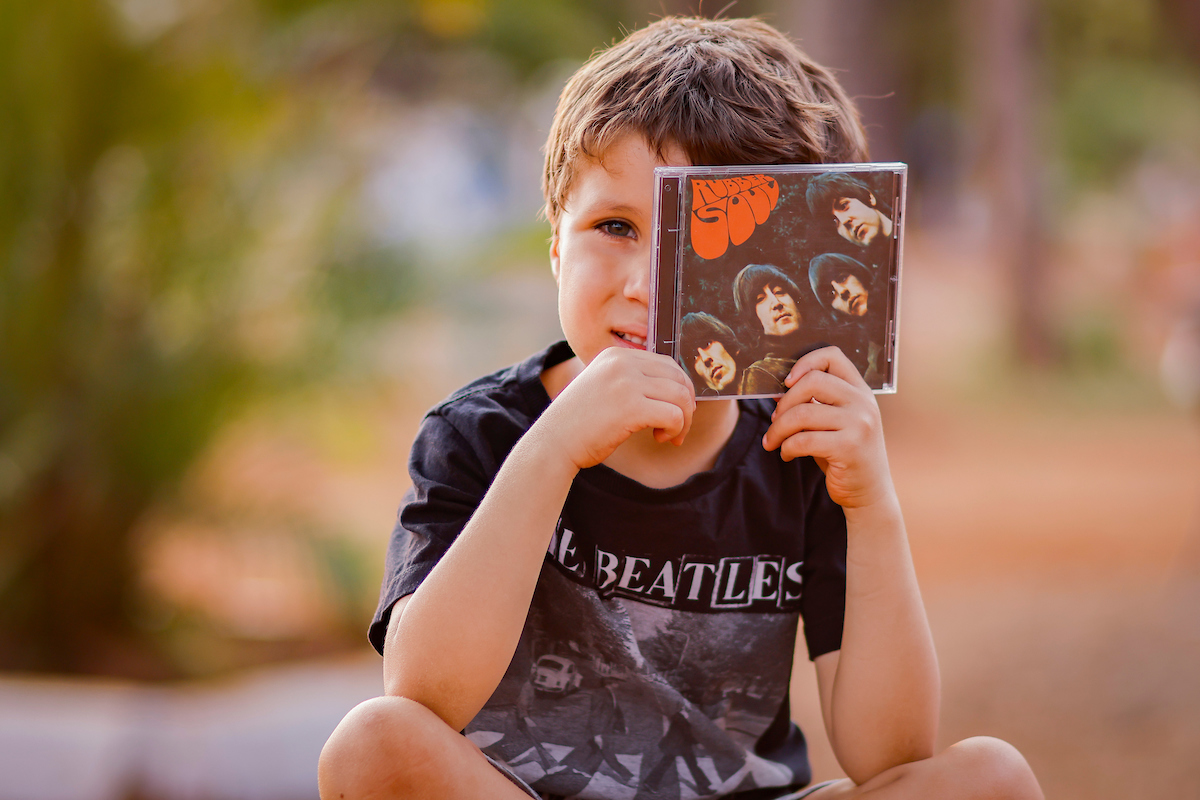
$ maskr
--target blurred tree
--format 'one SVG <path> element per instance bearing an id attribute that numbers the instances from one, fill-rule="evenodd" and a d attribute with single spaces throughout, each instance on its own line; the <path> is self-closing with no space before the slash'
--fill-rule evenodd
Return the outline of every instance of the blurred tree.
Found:
<path id="1" fill-rule="evenodd" d="M 351 134 L 380 94 L 411 104 L 448 94 L 500 108 L 513 102 L 512 91 L 551 61 L 577 61 L 650 13 L 635 3 L 594 4 L 581 0 L 250 0 L 199 3 L 169 0 L 0 0 L 0 668 L 161 674 L 172 669 L 139 621 L 145 617 L 136 574 L 138 524 L 151 509 L 169 500 L 198 456 L 233 416 L 322 376 L 344 360 L 348 327 L 394 313 L 412 298 L 412 272 L 400 256 L 372 242 L 359 226 L 357 183 L 365 169 Z"/>
<path id="2" fill-rule="evenodd" d="M 953 206 L 962 196 L 938 201 L 944 221 L 925 213 L 931 183 L 948 193 L 961 194 L 966 174 L 974 173 L 990 209 L 990 240 L 1008 276 L 1011 338 L 1021 360 L 1052 364 L 1070 356 L 1056 299 L 1047 294 L 1047 263 L 1074 194 L 1113 188 L 1146 158 L 1186 152 L 1200 157 L 1200 10 L 1195 0 L 916 0 L 904 3 L 857 0 L 799 0 L 775 3 L 779 20 L 817 59 L 837 69 L 839 78 L 858 102 L 876 159 L 900 159 L 911 164 L 910 220 L 955 223 Z M 956 146 L 960 128 L 970 147 Z"/>
<path id="3" fill-rule="evenodd" d="M 339 203 L 352 183 L 353 166 L 321 152 L 319 131 L 329 130 L 315 97 L 298 92 L 285 72 L 264 70 L 237 48 L 258 22 L 248 8 L 198 8 L 196 19 L 183 23 L 184 4 L 66 0 L 0 2 L 0 285 L 0 667 L 71 671 L 160 669 L 139 627 L 134 531 L 146 510 L 172 493 L 186 470 L 223 424 L 244 405 L 318 374 L 333 360 L 327 334 L 345 315 L 330 302 L 340 265 L 328 263 L 322 245 L 336 229 Z M 400 279 L 394 264 L 375 279 L 389 285 Z"/>
<path id="4" fill-rule="evenodd" d="M 977 167 L 983 179 L 991 207 L 990 243 L 1008 276 L 1011 295 L 1011 326 L 1018 356 L 1026 362 L 1044 364 L 1055 360 L 1055 344 L 1046 301 L 1047 261 L 1042 222 L 1044 174 L 1047 154 L 1039 145 L 1043 88 L 1037 84 L 1044 48 L 1040 40 L 1037 10 L 1032 0 L 974 0 L 964 11 L 972 57 L 971 105 L 974 113 L 980 158 Z"/>
<path id="5" fill-rule="evenodd" d="M 1200 52 L 1189 49 L 1197 34 L 1194 4 L 1182 4 L 1169 0 L 1108 0 L 1091 3 L 1080 0 L 1043 0 L 1042 12 L 1049 91 L 1054 101 L 1048 131 L 1067 169 L 1073 189 L 1116 186 L 1130 169 L 1152 152 L 1188 151 L 1200 157 Z"/>
<path id="6" fill-rule="evenodd" d="M 814 59 L 832 69 L 848 93 L 855 99 L 868 134 L 872 158 L 879 160 L 899 160 L 902 135 L 911 95 L 902 52 L 907 39 L 897 35 L 896 20 L 913 9 L 901 10 L 898 4 L 873 0 L 805 0 L 778 4 L 781 15 L 780 23 Z"/>
<path id="7" fill-rule="evenodd" d="M 1191 0 L 1161 0 L 1165 17 L 1169 27 L 1187 50 L 1194 62 L 1200 63 L 1200 5 Z"/>

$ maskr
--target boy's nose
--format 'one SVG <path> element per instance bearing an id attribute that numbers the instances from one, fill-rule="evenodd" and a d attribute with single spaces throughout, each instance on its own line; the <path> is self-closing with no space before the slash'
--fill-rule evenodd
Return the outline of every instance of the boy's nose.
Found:
<path id="1" fill-rule="evenodd" d="M 639 302 L 648 305 L 649 301 L 649 292 L 650 268 L 643 268 L 641 269 L 633 269 L 627 279 L 625 289 L 625 297 Z"/>

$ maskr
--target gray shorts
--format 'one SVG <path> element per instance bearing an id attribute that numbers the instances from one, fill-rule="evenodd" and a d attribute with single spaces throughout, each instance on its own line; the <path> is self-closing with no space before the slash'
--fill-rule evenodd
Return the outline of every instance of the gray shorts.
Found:
<path id="1" fill-rule="evenodd" d="M 543 794 L 536 791 L 527 783 L 504 765 L 484 753 L 485 758 L 499 771 L 514 784 L 536 800 L 565 800 L 561 795 L 555 795 Z M 797 791 L 791 791 L 780 795 L 774 800 L 801 800 L 818 790 L 838 782 L 834 780 L 829 780 L 803 788 Z"/>

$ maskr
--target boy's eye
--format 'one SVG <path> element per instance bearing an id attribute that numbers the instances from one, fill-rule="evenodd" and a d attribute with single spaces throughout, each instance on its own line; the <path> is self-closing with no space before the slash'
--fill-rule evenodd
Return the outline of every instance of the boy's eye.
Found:
<path id="1" fill-rule="evenodd" d="M 834 209 L 838 211 L 844 211 L 848 209 L 849 205 L 849 198 L 843 198 L 835 199 L 834 205 Z"/>
<path id="2" fill-rule="evenodd" d="M 603 232 L 609 235 L 622 238 L 630 238 L 633 234 L 633 229 L 630 224 L 622 220 L 607 220 L 598 224 L 597 228 Z"/>

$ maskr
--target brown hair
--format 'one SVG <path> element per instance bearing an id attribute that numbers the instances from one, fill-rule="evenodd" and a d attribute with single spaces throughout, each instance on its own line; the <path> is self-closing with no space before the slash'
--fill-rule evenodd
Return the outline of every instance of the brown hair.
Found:
<path id="1" fill-rule="evenodd" d="M 675 143 L 695 165 L 852 162 L 867 160 L 867 143 L 856 108 L 829 71 L 808 58 L 791 40 L 760 19 L 711 19 L 668 17 L 630 34 L 625 39 L 594 55 L 572 76 L 562 92 L 546 145 L 543 184 L 546 217 L 555 225 L 567 198 L 579 158 L 601 159 L 609 146 L 624 134 L 639 133 L 658 154 Z"/>

